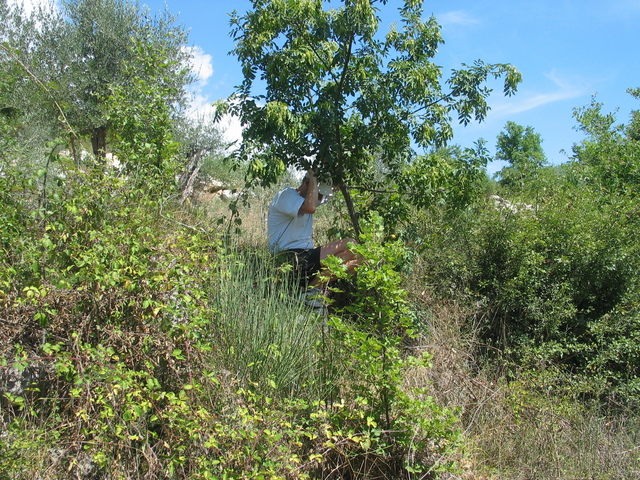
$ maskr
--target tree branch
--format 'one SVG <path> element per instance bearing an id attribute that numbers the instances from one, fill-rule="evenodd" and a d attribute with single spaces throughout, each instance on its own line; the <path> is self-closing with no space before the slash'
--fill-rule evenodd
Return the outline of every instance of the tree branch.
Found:
<path id="1" fill-rule="evenodd" d="M 65 126 L 66 126 L 73 137 L 77 137 L 76 133 L 71 126 L 67 119 L 65 114 L 61 107 L 58 103 L 53 97 L 49 88 L 41 82 L 39 78 L 33 73 L 30 70 L 9 48 L 4 45 L 0 43 L 0 47 L 15 60 L 36 83 L 48 94 L 59 112 L 62 120 Z"/>
<path id="2" fill-rule="evenodd" d="M 344 63 L 338 88 L 336 92 L 336 96 L 341 95 L 345 84 L 349 65 L 352 55 L 353 44 L 355 39 L 355 33 L 352 31 L 349 40 L 348 48 L 346 57 Z"/>
<path id="3" fill-rule="evenodd" d="M 395 194 L 400 193 L 399 191 L 395 190 L 385 190 L 373 189 L 364 187 L 354 186 L 348 186 L 347 188 L 351 190 L 355 190 L 363 192 L 382 194 Z"/>

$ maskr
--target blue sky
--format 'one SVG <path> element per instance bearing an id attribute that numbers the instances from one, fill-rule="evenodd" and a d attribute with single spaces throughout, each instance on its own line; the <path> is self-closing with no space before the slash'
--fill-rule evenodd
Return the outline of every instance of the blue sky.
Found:
<path id="1" fill-rule="evenodd" d="M 523 81 L 514 97 L 503 97 L 499 83 L 490 101 L 492 109 L 484 122 L 456 128 L 453 143 L 468 147 L 479 138 L 485 138 L 490 151 L 494 151 L 497 136 L 508 120 L 532 128 L 541 135 L 547 158 L 555 164 L 565 161 L 572 146 L 584 137 L 574 129 L 573 108 L 588 105 L 595 94 L 607 112 L 619 109 L 617 121 L 627 123 L 631 109 L 640 109 L 640 104 L 625 91 L 629 88 L 640 87 L 640 0 L 424 0 L 425 16 L 435 15 L 440 25 L 445 42 L 435 60 L 443 69 L 446 78 L 450 70 L 480 59 L 488 63 L 512 63 L 523 73 Z M 229 54 L 234 45 L 229 33 L 229 12 L 234 9 L 241 13 L 252 7 L 250 0 L 139 0 L 156 13 L 166 6 L 190 32 L 189 38 L 199 67 L 200 81 L 195 87 L 197 95 L 196 106 L 200 108 L 231 94 L 243 80 L 238 60 Z M 383 33 L 388 29 L 385 20 L 393 16 L 401 2 L 397 0 L 390 0 L 386 6 L 381 6 Z M 228 136 L 238 135 L 238 127 L 231 125 Z M 489 166 L 490 173 L 500 168 L 499 163 Z M 341 3 L 335 0 L 327 4 L 336 7 Z"/>

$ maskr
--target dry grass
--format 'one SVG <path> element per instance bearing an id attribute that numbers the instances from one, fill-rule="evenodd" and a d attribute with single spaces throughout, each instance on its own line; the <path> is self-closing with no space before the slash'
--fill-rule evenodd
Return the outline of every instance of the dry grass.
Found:
<path id="1" fill-rule="evenodd" d="M 476 355 L 479 346 L 473 329 L 474 307 L 454 302 L 438 301 L 421 292 L 417 303 L 422 313 L 423 326 L 422 335 L 412 348 L 432 354 L 431 367 L 412 371 L 406 380 L 409 385 L 428 387 L 431 394 L 441 405 L 457 409 L 466 444 L 466 452 L 460 460 L 461 471 L 459 476 L 447 477 L 469 480 L 628 480 L 640 478 L 640 421 L 635 417 L 621 414 L 615 418 L 605 416 L 596 409 L 552 390 L 540 391 L 538 385 L 529 385 L 526 379 L 512 379 L 508 381 L 501 375 L 480 363 Z"/>

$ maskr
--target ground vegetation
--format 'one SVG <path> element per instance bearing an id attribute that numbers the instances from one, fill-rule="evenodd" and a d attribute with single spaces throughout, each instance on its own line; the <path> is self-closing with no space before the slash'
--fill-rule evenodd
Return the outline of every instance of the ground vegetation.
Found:
<path id="1" fill-rule="evenodd" d="M 10 21 L 2 25 L 0 94 L 0 477 L 12 479 L 241 479 L 248 478 L 397 479 L 636 479 L 640 473 L 639 436 L 640 295 L 637 112 L 621 122 L 596 101 L 575 110 L 576 122 L 585 135 L 565 165 L 530 162 L 516 184 L 501 181 L 520 167 L 516 160 L 495 180 L 488 177 L 472 152 L 456 146 L 436 148 L 412 165 L 414 175 L 439 175 L 437 201 L 406 203 L 395 189 L 381 189 L 364 200 L 357 251 L 366 260 L 355 276 L 346 276 L 337 261 L 330 266 L 334 274 L 327 311 L 315 312 L 302 303 L 290 269 L 267 254 L 264 226 L 265 205 L 275 191 L 260 187 L 244 192 L 247 203 L 230 204 L 220 198 L 207 201 L 184 191 L 199 188 L 198 175 L 224 176 L 229 186 L 243 186 L 245 176 L 225 163 L 225 147 L 215 132 L 197 124 L 181 128 L 166 100 L 177 93 L 148 79 L 167 74 L 170 62 L 150 44 L 132 41 L 124 67 L 136 88 L 126 93 L 116 81 L 99 107 L 113 134 L 107 147 L 125 166 L 81 160 L 71 153 L 71 120 L 46 108 L 37 124 L 14 83 L 34 82 L 45 99 L 55 90 L 18 58 L 24 53 Z M 323 242 L 353 228 L 348 202 L 339 194 L 318 214 L 316 237 Z M 537 151 L 535 130 L 509 123 L 497 141 L 508 151 Z M 24 21 L 2 1 L 0 8 L 12 22 Z"/>

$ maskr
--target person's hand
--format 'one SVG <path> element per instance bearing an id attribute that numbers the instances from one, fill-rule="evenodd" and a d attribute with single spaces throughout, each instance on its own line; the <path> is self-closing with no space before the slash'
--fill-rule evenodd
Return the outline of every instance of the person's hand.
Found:
<path id="1" fill-rule="evenodd" d="M 312 170 L 314 169 L 308 169 L 306 176 L 306 178 L 308 178 L 310 182 L 315 182 L 313 183 L 317 184 L 317 179 L 315 176 L 315 172 Z"/>
<path id="2" fill-rule="evenodd" d="M 305 175 L 304 188 L 299 192 L 305 199 L 299 211 L 300 214 L 314 214 L 315 212 L 319 197 L 318 192 L 318 182 L 312 169 L 309 169 Z"/>

